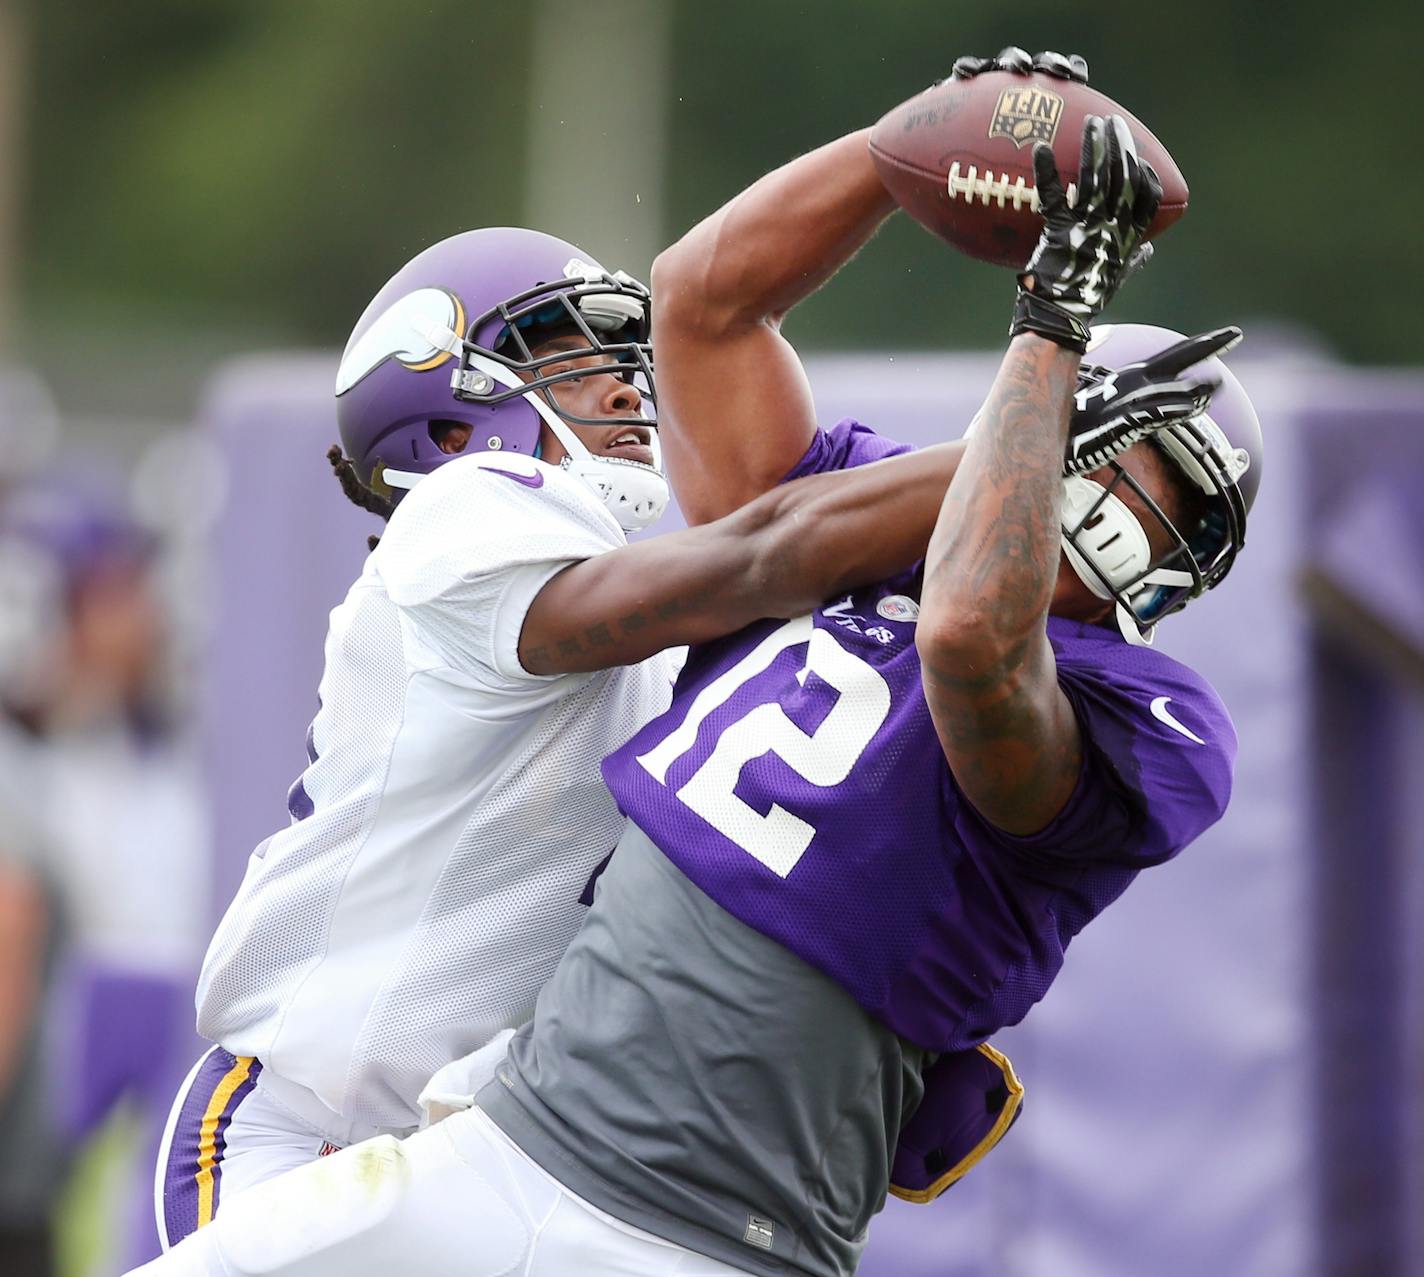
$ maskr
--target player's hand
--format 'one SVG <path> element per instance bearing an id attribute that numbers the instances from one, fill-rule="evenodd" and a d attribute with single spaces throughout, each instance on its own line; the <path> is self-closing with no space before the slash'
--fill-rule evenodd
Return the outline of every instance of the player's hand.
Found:
<path id="1" fill-rule="evenodd" d="M 1085 363 L 1080 367 L 1064 460 L 1064 475 L 1084 475 L 1100 468 L 1137 442 L 1171 424 L 1192 420 L 1205 412 L 1220 381 L 1203 373 L 1193 376 L 1191 370 L 1205 360 L 1230 350 L 1243 339 L 1241 329 L 1232 325 L 1184 339 L 1145 360 L 1114 370 Z"/>
<path id="2" fill-rule="evenodd" d="M 1151 166 L 1140 159 L 1124 118 L 1089 116 L 1084 123 L 1080 167 L 1080 184 L 1075 203 L 1070 204 L 1059 179 L 1051 146 L 1036 144 L 1033 157 L 1036 186 L 1045 225 L 1035 252 L 1019 277 L 1020 291 L 1009 333 L 1033 332 L 1081 353 L 1086 347 L 1089 325 L 1108 303 L 1124 279 L 1147 258 L 1142 239 L 1161 201 L 1162 186 Z"/>
<path id="3" fill-rule="evenodd" d="M 1032 55 L 1018 46 L 1008 46 L 991 59 L 969 55 L 958 58 L 953 65 L 951 79 L 968 79 L 985 72 L 1003 70 L 1026 75 L 1039 71 L 1058 78 L 1083 83 L 1088 83 L 1088 67 L 1085 59 L 1079 54 L 1064 55 L 1053 51 L 1045 51 Z"/>

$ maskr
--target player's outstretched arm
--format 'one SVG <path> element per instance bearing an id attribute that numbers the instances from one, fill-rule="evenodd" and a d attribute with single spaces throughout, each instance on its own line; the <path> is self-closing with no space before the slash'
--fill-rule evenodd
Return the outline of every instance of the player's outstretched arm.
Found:
<path id="1" fill-rule="evenodd" d="M 895 206 L 876 175 L 866 144 L 867 132 L 857 132 L 810 152 L 765 176 L 692 229 L 658 257 L 653 266 L 653 340 L 657 363 L 659 425 L 666 465 L 682 511 L 691 525 L 716 519 L 775 486 L 806 451 L 816 427 L 812 397 L 799 357 L 779 331 L 785 313 L 827 281 L 870 237 Z"/>
<path id="2" fill-rule="evenodd" d="M 869 128 L 831 142 L 771 172 L 686 233 L 654 262 L 652 315 L 664 457 L 682 510 L 690 525 L 720 517 L 774 486 L 805 452 L 816 427 L 813 400 L 800 360 L 780 331 L 784 314 L 823 285 L 866 243 L 895 206 L 878 177 L 868 149 Z M 959 58 L 952 73 L 960 78 L 1004 68 L 1087 82 L 1087 65 L 1080 57 L 1007 48 L 994 59 Z"/>
<path id="3" fill-rule="evenodd" d="M 950 443 L 848 470 L 811 476 L 778 486 L 733 513 L 708 524 L 639 542 L 571 565 L 546 583 L 525 616 L 518 653 L 525 670 L 538 674 L 588 671 L 634 663 L 668 647 L 716 639 L 761 618 L 799 616 L 830 597 L 899 572 L 922 557 L 965 445 Z"/>
<path id="4" fill-rule="evenodd" d="M 1060 552 L 1061 460 L 1078 363 L 1077 353 L 1027 333 L 1013 339 L 968 448 L 962 473 L 951 486 L 928 553 L 916 640 L 927 701 L 947 758 L 958 783 L 983 816 L 1010 833 L 1031 833 L 1047 824 L 1071 795 L 1081 757 L 1075 716 L 1057 682 L 1054 657 L 1045 629 L 1057 577 Z"/>
<path id="5" fill-rule="evenodd" d="M 1074 712 L 1060 687 L 1045 624 L 1059 575 L 1062 472 L 1076 377 L 1090 322 L 1112 294 L 1157 204 L 1155 176 L 1139 163 L 1124 121 L 1091 117 L 1084 128 L 1082 189 L 1076 207 L 1068 208 L 1047 147 L 1034 153 L 1047 224 L 1038 249 L 1023 273 L 1011 331 L 1015 334 L 946 499 L 928 551 L 917 638 L 926 698 L 945 754 L 957 781 L 978 812 L 1011 834 L 1030 834 L 1044 828 L 1069 800 L 1081 765 L 1081 742 Z"/>

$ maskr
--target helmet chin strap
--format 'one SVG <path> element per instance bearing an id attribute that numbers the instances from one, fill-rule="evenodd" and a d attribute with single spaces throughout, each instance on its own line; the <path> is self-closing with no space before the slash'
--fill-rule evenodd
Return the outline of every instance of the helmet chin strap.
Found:
<path id="1" fill-rule="evenodd" d="M 1190 586 L 1194 580 L 1189 573 L 1164 567 L 1148 571 L 1151 563 L 1151 546 L 1145 530 L 1130 508 L 1098 483 L 1077 475 L 1064 479 L 1062 518 L 1063 527 L 1079 527 L 1076 545 L 1065 532 L 1062 537 L 1063 551 L 1076 574 L 1093 595 L 1105 601 L 1114 600 L 1123 588 L 1133 583 L 1133 600 L 1151 596 L 1157 586 Z M 1144 627 L 1132 610 L 1118 600 L 1113 611 L 1123 637 L 1132 645 L 1151 646 L 1154 635 L 1153 626 Z M 1092 524 L 1082 524 L 1090 511 L 1095 511 Z"/>
<path id="2" fill-rule="evenodd" d="M 565 449 L 564 467 L 591 486 L 625 531 L 640 531 L 656 522 L 664 512 L 670 497 L 669 485 L 661 470 L 660 442 L 655 428 L 651 431 L 652 467 L 628 460 L 594 457 L 572 429 L 535 393 L 524 396 L 532 403 Z"/>
<path id="3" fill-rule="evenodd" d="M 655 427 L 651 429 L 652 466 L 621 459 L 595 457 L 540 393 L 536 391 L 523 396 L 554 434 L 567 454 L 562 466 L 589 485 L 626 532 L 640 531 L 656 522 L 665 511 L 670 498 L 669 486 L 662 472 L 660 441 Z M 472 354 L 470 363 L 502 385 L 512 388 L 523 383 L 513 371 L 491 360 Z"/>
<path id="4" fill-rule="evenodd" d="M 1120 603 L 1115 605 L 1114 613 L 1120 632 L 1125 640 L 1131 645 L 1149 647 L 1153 645 L 1155 640 L 1155 627 L 1149 627 L 1144 631 L 1131 611 Z"/>

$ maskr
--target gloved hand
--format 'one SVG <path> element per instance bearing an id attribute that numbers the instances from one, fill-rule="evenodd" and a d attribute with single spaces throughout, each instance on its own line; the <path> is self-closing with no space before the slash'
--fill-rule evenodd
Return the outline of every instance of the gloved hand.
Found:
<path id="1" fill-rule="evenodd" d="M 967 79 L 985 72 L 1002 70 L 1025 75 L 1040 71 L 1058 78 L 1083 83 L 1088 83 L 1088 67 L 1084 58 L 1077 54 L 1064 55 L 1050 50 L 1031 55 L 1018 46 L 1008 46 L 991 59 L 968 55 L 958 58 L 953 65 L 950 78 Z"/>
<path id="2" fill-rule="evenodd" d="M 1079 189 L 1075 205 L 1069 205 L 1058 175 L 1051 146 L 1036 143 L 1033 158 L 1036 185 L 1045 224 L 1039 243 L 1019 279 L 1020 289 L 1009 333 L 1032 332 L 1081 353 L 1087 346 L 1089 325 L 1109 302 L 1125 277 L 1145 260 L 1148 246 L 1141 242 L 1161 200 L 1162 186 L 1151 166 L 1140 159 L 1124 118 L 1088 116 L 1083 129 Z"/>
<path id="3" fill-rule="evenodd" d="M 1064 475 L 1083 475 L 1099 469 L 1135 443 L 1172 423 L 1193 419 L 1206 411 L 1219 382 L 1211 378 L 1186 375 L 1193 366 L 1233 348 L 1242 338 L 1241 328 L 1230 326 L 1189 337 L 1144 360 L 1113 370 L 1090 364 L 1080 366 L 1064 460 Z"/>

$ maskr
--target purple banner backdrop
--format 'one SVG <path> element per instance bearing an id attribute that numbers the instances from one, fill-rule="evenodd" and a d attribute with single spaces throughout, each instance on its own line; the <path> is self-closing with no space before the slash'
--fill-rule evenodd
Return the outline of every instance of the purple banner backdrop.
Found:
<path id="1" fill-rule="evenodd" d="M 323 454 L 337 439 L 333 394 L 335 355 L 245 357 L 226 365 L 209 388 L 199 420 L 216 442 L 228 471 L 227 504 L 216 524 L 212 549 L 213 619 L 211 644 L 203 662 L 202 736 L 211 785 L 216 848 L 213 899 L 219 913 L 235 893 L 253 848 L 287 823 L 286 790 L 306 765 L 305 732 L 316 710 L 328 614 L 358 574 L 366 552 L 366 537 L 379 529 L 378 521 L 346 502 Z"/>
<path id="2" fill-rule="evenodd" d="M 1313 997 L 1307 621 L 1296 589 L 1305 525 L 1303 417 L 1311 404 L 1369 402 L 1376 386 L 1424 406 L 1424 383 L 1306 366 L 1240 363 L 1268 431 L 1272 453 L 1246 556 L 1223 591 L 1164 627 L 1164 646 L 1213 679 L 1236 717 L 1242 744 L 1236 800 L 1224 823 L 1172 864 L 1150 872 L 1075 944 L 1060 982 L 1027 1023 L 1004 1038 L 1029 1088 L 1026 1115 L 1004 1146 L 950 1195 L 927 1207 L 892 1204 L 874 1228 L 863 1271 L 869 1277 L 1187 1276 L 1304 1277 L 1319 1272 L 1317 1126 L 1312 1098 L 1318 1059 Z M 374 520 L 345 504 L 322 456 L 335 434 L 330 388 L 334 356 L 247 359 L 228 367 L 213 386 L 204 416 L 233 472 L 233 498 L 218 527 L 214 568 L 221 607 L 208 666 L 206 737 L 217 806 L 217 901 L 228 900 L 252 848 L 285 821 L 285 790 L 302 765 L 305 727 L 314 709 L 326 617 L 358 570 Z M 813 359 L 811 369 L 823 422 L 853 413 L 887 434 L 921 443 L 959 436 L 992 378 L 994 362 L 982 355 Z"/>
<path id="3" fill-rule="evenodd" d="M 1308 889 L 1303 767 L 1303 634 L 1292 581 L 1299 511 L 1294 379 L 1273 367 L 1242 364 L 1240 370 L 1270 432 L 1269 474 L 1253 518 L 1249 548 L 1223 590 L 1162 626 L 1161 646 L 1209 676 L 1232 711 L 1242 741 L 1234 802 L 1225 820 L 1174 862 L 1146 874 L 1074 943 L 1062 975 L 1042 1005 L 999 1043 L 1016 1061 L 1027 1090 L 1024 1117 L 1003 1146 L 948 1196 L 926 1207 L 894 1203 L 872 1229 L 865 1277 L 1139 1277 L 1217 1273 L 1303 1277 L 1312 1272 L 1312 1171 L 1309 1119 L 1309 969 L 1304 929 Z M 817 372 L 818 403 L 831 414 L 859 404 L 881 430 L 923 442 L 954 434 L 993 375 L 988 362 L 897 359 L 892 367 L 880 361 L 840 362 Z"/>
<path id="4" fill-rule="evenodd" d="M 1424 507 L 1418 496 L 1424 473 L 1424 401 L 1417 377 L 1376 378 L 1367 386 L 1357 377 L 1318 387 L 1302 411 L 1308 466 L 1303 592 L 1316 623 L 1312 649 L 1313 789 L 1317 1021 L 1320 1055 L 1317 1128 L 1324 1261 L 1329 1276 L 1360 1273 L 1397 1277 L 1424 1272 L 1424 986 L 1424 935 L 1416 921 L 1424 912 L 1424 801 L 1418 779 L 1424 775 Z"/>
<path id="5" fill-rule="evenodd" d="M 1424 814 L 1424 786 L 1418 782 L 1424 775 L 1424 693 L 1416 689 L 1408 713 L 1397 770 L 1399 803 L 1397 828 L 1404 832 L 1401 847 L 1404 857 L 1402 890 L 1396 899 L 1404 925 L 1398 957 L 1403 975 L 1397 999 L 1404 1023 L 1401 1076 L 1402 1124 L 1406 1137 L 1405 1163 L 1401 1177 L 1400 1207 L 1404 1225 L 1402 1244 L 1408 1259 L 1400 1270 L 1411 1274 L 1424 1273 L 1424 1160 L 1424 927 L 1418 923 L 1424 916 Z M 1424 564 L 1424 545 L 1417 545 L 1417 563 Z"/>

